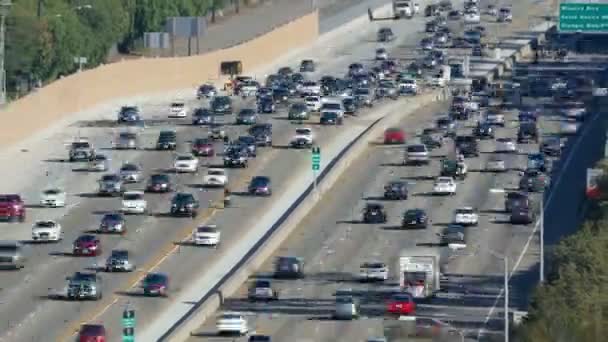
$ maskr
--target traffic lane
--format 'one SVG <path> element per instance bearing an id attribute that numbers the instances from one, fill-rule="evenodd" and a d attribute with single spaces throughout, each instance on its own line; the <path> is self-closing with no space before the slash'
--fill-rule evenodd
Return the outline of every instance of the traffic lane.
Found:
<path id="1" fill-rule="evenodd" d="M 356 222 L 359 218 L 359 208 L 364 205 L 353 193 L 352 188 L 362 184 L 374 184 L 370 187 L 366 185 L 365 194 L 378 193 L 386 182 L 396 177 L 395 172 L 390 170 L 369 172 L 373 168 L 385 163 L 377 160 L 371 162 L 366 166 L 357 166 L 354 170 L 366 170 L 365 176 L 367 179 L 363 181 L 357 178 L 357 174 L 349 174 L 352 178 L 352 184 L 344 184 L 345 188 L 349 189 L 347 194 L 336 197 L 334 192 L 330 193 L 332 205 L 324 204 L 322 210 L 328 214 L 311 212 L 312 221 L 306 221 L 302 223 L 301 227 L 325 227 L 330 226 L 331 231 L 338 228 L 341 232 L 331 233 L 326 231 L 320 234 L 315 228 L 309 229 L 313 239 L 321 239 L 321 241 L 308 241 L 305 233 L 296 232 L 297 236 L 290 237 L 290 242 L 286 248 L 282 248 L 282 254 L 304 256 L 310 273 L 310 266 L 321 269 L 319 273 L 315 273 L 306 278 L 313 282 L 317 281 L 328 282 L 336 281 L 347 282 L 352 281 L 352 275 L 357 269 L 361 262 L 386 258 L 386 255 L 391 255 L 391 262 L 386 262 L 392 266 L 397 264 L 396 256 L 402 248 L 420 243 L 429 243 L 436 242 L 435 233 L 440 232 L 445 225 L 450 222 L 453 208 L 440 208 L 448 199 L 433 198 L 429 199 L 423 196 L 414 197 L 406 202 L 407 208 L 420 207 L 428 209 L 435 224 L 434 228 L 421 232 L 407 232 L 407 236 L 404 240 L 396 242 L 394 236 L 379 242 L 381 238 L 369 239 L 369 232 L 354 225 L 349 225 L 345 230 L 333 226 L 333 221 L 344 221 L 344 217 L 351 218 L 346 222 Z M 390 203 L 387 209 L 391 221 L 385 228 L 391 229 L 393 225 L 398 225 L 400 216 L 403 211 L 402 204 L 394 207 L 395 203 Z M 328 290 L 327 285 L 321 290 L 314 291 L 316 296 L 330 296 L 340 287 L 352 287 L 350 283 L 339 285 L 335 284 Z M 414 194 L 426 194 L 430 189 L 430 184 L 421 183 L 415 184 L 412 190 Z M 291 297 L 294 287 L 299 289 L 303 286 L 298 283 L 283 291 L 284 296 Z M 405 179 L 418 178 L 426 178 L 430 171 L 425 167 L 422 174 L 416 174 Z M 277 330 L 288 332 L 292 332 L 295 327 L 288 325 Z M 322 252 L 311 259 L 311 253 L 317 253 L 318 249 L 309 246 L 322 246 Z M 346 263 L 350 266 L 348 271 L 341 269 Z M 391 242 L 395 242 L 393 247 L 395 253 L 390 253 Z M 277 316 L 272 316 L 271 323 L 277 323 Z M 472 190 L 464 190 L 465 193 L 476 195 Z M 376 198 L 377 196 L 362 195 L 363 198 Z M 262 331 L 266 331 L 273 328 L 263 326 Z M 425 205 L 413 202 L 433 202 Z M 389 155 L 391 160 L 401 157 Z M 463 185 L 470 185 L 469 178 Z M 331 243 L 341 244 L 338 248 Z M 437 164 L 430 168 L 437 170 Z M 280 332 L 276 336 L 284 338 Z M 357 251 L 354 255 L 349 251 Z M 393 283 L 398 278 L 393 277 Z M 415 238 L 411 235 L 420 235 Z M 406 234 L 394 232 L 400 235 Z"/>
<path id="2" fill-rule="evenodd" d="M 246 183 L 232 188 L 235 192 L 233 198 L 233 204 L 227 209 L 214 215 L 209 223 L 215 224 L 222 229 L 222 245 L 216 250 L 191 246 L 190 242 L 185 242 L 179 249 L 179 253 L 174 254 L 164 260 L 156 270 L 170 274 L 175 292 L 172 296 L 177 296 L 179 291 L 187 287 L 202 272 L 191 272 L 200 267 L 200 260 L 206 260 L 206 268 L 211 268 L 215 260 L 219 261 L 217 253 L 221 255 L 240 240 L 246 238 L 249 222 L 255 222 L 261 215 L 273 209 L 276 204 L 275 198 L 283 198 L 283 194 L 288 189 L 290 181 L 295 178 L 297 173 L 310 173 L 309 168 L 310 163 L 309 150 L 300 150 L 286 149 L 281 146 L 277 151 L 276 163 L 254 175 L 267 175 L 273 180 L 273 194 L 271 198 L 252 197 L 247 195 Z M 327 146 L 331 136 L 335 140 L 344 142 L 350 140 L 353 129 L 345 130 L 348 126 L 358 126 L 362 131 L 376 120 L 368 117 L 373 111 L 364 108 L 360 116 L 348 119 L 345 127 L 322 127 L 318 125 L 314 127 L 319 138 L 318 142 L 323 146 Z M 130 300 L 143 313 L 138 320 L 142 324 L 148 324 L 166 302 L 134 298 Z M 115 322 L 109 319 L 115 315 L 114 311 L 120 312 L 122 306 L 115 306 L 100 318 L 109 327 Z M 377 114 L 385 111 L 380 103 L 373 112 Z M 137 296 L 137 291 L 129 294 Z"/>

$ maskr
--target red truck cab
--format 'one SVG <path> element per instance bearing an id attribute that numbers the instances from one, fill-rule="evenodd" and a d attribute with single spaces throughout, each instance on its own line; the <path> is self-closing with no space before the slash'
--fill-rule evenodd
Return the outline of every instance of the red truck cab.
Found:
<path id="1" fill-rule="evenodd" d="M 24 203 L 20 196 L 16 194 L 7 194 L 5 195 L 0 195 L 0 219 L 8 221 L 13 221 L 24 222 L 26 217 L 26 212 Z"/>
<path id="2" fill-rule="evenodd" d="M 94 324 L 85 324 L 81 326 L 79 333 L 79 337 L 78 342 L 106 342 L 106 331 L 104 325 Z"/>

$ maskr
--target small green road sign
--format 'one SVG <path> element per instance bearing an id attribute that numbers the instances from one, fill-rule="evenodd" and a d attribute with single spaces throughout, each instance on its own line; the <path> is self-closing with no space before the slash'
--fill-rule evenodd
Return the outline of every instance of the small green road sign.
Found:
<path id="1" fill-rule="evenodd" d="M 123 331 L 122 338 L 123 342 L 135 342 L 135 310 L 127 309 L 123 311 L 122 320 Z"/>
<path id="2" fill-rule="evenodd" d="M 569 32 L 596 33 L 604 33 L 608 32 L 608 3 L 574 3 L 562 2 L 560 4 L 559 15 L 559 23 L 558 27 L 560 32 L 568 33 Z"/>
<path id="3" fill-rule="evenodd" d="M 320 149 L 319 147 L 316 147 L 312 148 L 312 170 L 315 171 L 316 171 L 320 170 L 320 166 L 321 158 Z"/>

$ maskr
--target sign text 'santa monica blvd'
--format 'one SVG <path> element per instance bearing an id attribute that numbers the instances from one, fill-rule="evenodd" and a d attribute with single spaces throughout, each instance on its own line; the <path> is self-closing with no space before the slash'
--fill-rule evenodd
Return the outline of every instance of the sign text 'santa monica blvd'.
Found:
<path id="1" fill-rule="evenodd" d="M 559 20 L 559 32 L 608 32 L 608 3 L 560 3 Z"/>

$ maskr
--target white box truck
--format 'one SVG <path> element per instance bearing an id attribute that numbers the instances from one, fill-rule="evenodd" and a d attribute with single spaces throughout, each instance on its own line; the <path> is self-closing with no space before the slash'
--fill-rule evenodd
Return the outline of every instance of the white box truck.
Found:
<path id="1" fill-rule="evenodd" d="M 400 253 L 398 269 L 399 269 L 399 282 L 401 290 L 409 293 L 416 298 L 426 298 L 431 296 L 440 289 L 440 255 L 438 251 L 432 248 L 417 247 L 404 250 Z"/>

